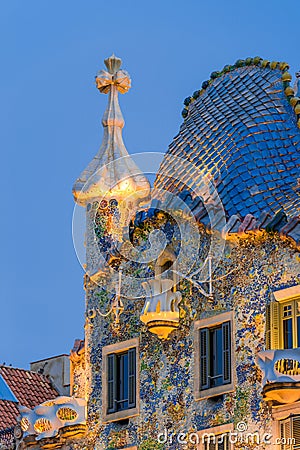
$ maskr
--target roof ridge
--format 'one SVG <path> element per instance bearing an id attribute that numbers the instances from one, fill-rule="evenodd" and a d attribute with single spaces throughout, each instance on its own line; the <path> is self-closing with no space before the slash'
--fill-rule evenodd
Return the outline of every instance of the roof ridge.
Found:
<path id="1" fill-rule="evenodd" d="M 280 70 L 282 73 L 283 88 L 288 100 L 295 112 L 297 120 L 297 125 L 300 129 L 300 98 L 296 97 L 293 89 L 290 85 L 292 78 L 291 74 L 288 72 L 289 68 L 289 64 L 285 62 L 271 61 L 256 56 L 255 58 L 238 59 L 234 65 L 225 65 L 221 71 L 213 71 L 210 76 L 210 79 L 203 82 L 200 90 L 196 90 L 193 94 L 184 100 L 184 108 L 181 113 L 183 118 L 186 119 L 189 112 L 189 105 L 205 93 L 206 89 L 211 86 L 215 79 L 219 78 L 225 74 L 229 73 L 241 68 L 255 66 L 264 69 Z"/>
<path id="2" fill-rule="evenodd" d="M 0 364 L 0 372 L 2 368 L 5 368 L 15 370 L 19 370 L 23 371 L 30 372 L 30 369 L 21 368 L 12 366 L 9 366 L 5 364 Z"/>
<path id="3" fill-rule="evenodd" d="M 268 234 L 277 234 L 280 239 L 289 241 L 298 251 L 300 248 L 300 219 L 299 215 L 295 215 L 289 218 L 286 215 L 283 210 L 279 210 L 278 212 L 271 214 L 263 210 L 259 218 L 249 213 L 243 218 L 236 214 L 229 217 L 226 225 L 222 232 L 224 239 L 231 239 L 236 237 L 241 238 L 247 238 L 251 234 L 259 234 L 264 231 Z"/>
<path id="4" fill-rule="evenodd" d="M 36 375 L 45 379 L 46 379 L 52 386 L 51 381 L 47 375 L 41 374 L 35 371 L 28 369 L 21 368 L 9 366 L 1 364 L 0 367 L 0 374 L 1 376 L 2 369 L 5 368 L 5 369 L 7 368 L 11 370 L 16 370 L 20 371 L 25 372 Z"/>
<path id="5" fill-rule="evenodd" d="M 30 371 L 30 369 L 26 369 L 12 366 L 9 366 L 5 364 L 0 364 L 0 372 L 2 368 L 6 368 L 15 370 Z"/>
<path id="6" fill-rule="evenodd" d="M 69 354 L 67 353 L 62 353 L 60 354 L 51 356 L 40 359 L 33 361 L 30 362 L 30 364 L 41 363 L 39 362 L 47 361 L 51 359 L 59 358 L 60 357 L 65 356 L 69 357 Z"/>

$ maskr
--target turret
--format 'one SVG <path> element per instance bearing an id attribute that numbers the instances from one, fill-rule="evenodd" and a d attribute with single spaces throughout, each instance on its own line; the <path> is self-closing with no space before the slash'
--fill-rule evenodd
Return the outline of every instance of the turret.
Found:
<path id="1" fill-rule="evenodd" d="M 108 94 L 108 104 L 103 116 L 102 123 L 104 130 L 102 144 L 97 154 L 93 159 L 74 184 L 73 191 L 75 201 L 80 205 L 86 207 L 88 203 L 92 203 L 95 200 L 104 199 L 109 200 L 114 199 L 119 202 L 123 202 L 129 199 L 134 203 L 138 203 L 149 195 L 150 187 L 148 180 L 141 172 L 129 155 L 122 138 L 122 130 L 124 126 L 124 120 L 120 108 L 118 98 L 118 93 L 125 94 L 131 88 L 131 80 L 129 75 L 125 70 L 120 69 L 122 60 L 113 55 L 104 61 L 106 66 L 107 70 L 101 70 L 96 77 L 96 85 L 100 93 Z"/>
<path id="2" fill-rule="evenodd" d="M 123 230 L 127 226 L 142 202 L 148 199 L 150 191 L 150 185 L 148 180 L 129 155 L 122 138 L 122 130 L 124 126 L 124 120 L 119 106 L 118 93 L 124 94 L 131 88 L 131 80 L 126 70 L 120 69 L 122 60 L 113 55 L 105 60 L 106 70 L 101 70 L 96 77 L 96 85 L 100 93 L 108 94 L 108 104 L 103 116 L 102 123 L 104 130 L 102 143 L 99 151 L 74 184 L 73 191 L 74 197 L 77 204 L 86 208 L 87 213 L 86 224 L 86 269 L 89 276 L 101 274 L 108 268 L 105 259 L 108 246 L 118 246 L 123 240 Z"/>

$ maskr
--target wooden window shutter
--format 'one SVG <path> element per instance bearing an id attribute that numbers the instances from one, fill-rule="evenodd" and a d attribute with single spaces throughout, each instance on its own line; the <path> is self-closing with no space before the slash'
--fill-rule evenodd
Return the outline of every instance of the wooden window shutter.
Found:
<path id="1" fill-rule="evenodd" d="M 299 448 L 300 446 L 300 416 L 296 416 L 292 418 L 292 437 L 294 440 L 294 442 L 291 448 Z"/>
<path id="2" fill-rule="evenodd" d="M 274 301 L 270 303 L 270 317 L 269 319 L 270 337 L 269 341 L 270 345 L 270 349 L 274 350 L 279 349 L 280 349 L 280 304 L 276 301 Z"/>
<path id="3" fill-rule="evenodd" d="M 222 350 L 223 370 L 223 383 L 230 383 L 231 379 L 231 341 L 230 322 L 226 322 L 222 324 L 222 332 L 223 346 Z"/>
<path id="4" fill-rule="evenodd" d="M 224 439 L 224 448 L 225 450 L 229 450 L 230 449 L 229 434 L 227 434 L 223 437 Z"/>
<path id="5" fill-rule="evenodd" d="M 128 354 L 128 408 L 132 408 L 136 406 L 136 348 L 131 348 L 133 349 L 129 349 Z"/>
<path id="6" fill-rule="evenodd" d="M 217 440 L 217 450 L 228 450 L 229 448 L 229 438 L 228 434 L 222 434 Z"/>
<path id="7" fill-rule="evenodd" d="M 205 438 L 204 441 L 204 450 L 218 450 L 220 444 L 218 444 L 218 437 L 215 437 L 215 440 L 212 436 L 211 438 Z"/>
<path id="8" fill-rule="evenodd" d="M 200 329 L 200 389 L 207 389 L 209 386 L 209 334 L 209 330 L 206 328 L 202 328 L 204 329 Z"/>
<path id="9" fill-rule="evenodd" d="M 289 450 L 290 448 L 290 444 L 288 440 L 291 439 L 291 420 L 290 418 L 282 421 L 281 420 L 280 427 L 280 435 L 282 442 L 281 446 L 281 450 Z"/>
<path id="10" fill-rule="evenodd" d="M 117 406 L 116 402 L 117 388 L 117 361 L 116 354 L 111 354 L 107 356 L 107 406 L 108 404 L 107 411 L 108 413 L 112 413 L 116 411 L 116 406 Z"/>
<path id="11" fill-rule="evenodd" d="M 269 303 L 266 307 L 266 321 L 265 336 L 266 346 L 266 350 L 270 350 L 271 348 L 271 322 L 270 313 L 271 315 L 270 309 L 270 305 Z"/>

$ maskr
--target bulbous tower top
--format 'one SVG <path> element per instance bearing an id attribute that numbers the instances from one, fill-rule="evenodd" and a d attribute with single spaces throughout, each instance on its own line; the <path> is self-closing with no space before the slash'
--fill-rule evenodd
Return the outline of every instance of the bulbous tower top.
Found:
<path id="1" fill-rule="evenodd" d="M 122 129 L 124 126 L 124 121 L 119 104 L 118 97 L 118 93 L 124 94 L 131 88 L 131 80 L 127 71 L 120 69 L 122 61 L 114 55 L 104 61 L 107 69 L 98 72 L 96 78 L 96 85 L 100 93 L 108 94 L 108 104 L 103 116 L 102 123 L 104 130 L 102 143 L 99 151 L 87 167 L 76 181 L 73 188 L 73 193 L 75 201 L 81 206 L 85 206 L 92 201 L 101 198 L 114 198 L 118 200 L 122 200 L 129 197 L 133 200 L 146 198 L 149 194 L 150 190 L 150 185 L 148 179 L 140 170 L 129 155 L 122 138 Z"/>

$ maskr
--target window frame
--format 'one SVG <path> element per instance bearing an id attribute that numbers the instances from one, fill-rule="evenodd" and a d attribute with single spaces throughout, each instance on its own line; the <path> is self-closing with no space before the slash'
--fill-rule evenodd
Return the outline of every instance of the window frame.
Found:
<path id="1" fill-rule="evenodd" d="M 275 440 L 276 438 L 279 439 L 281 438 L 281 422 L 285 421 L 285 420 L 290 418 L 293 416 L 300 416 L 300 404 L 294 403 L 290 404 L 288 404 L 277 407 L 272 409 L 273 420 L 272 425 L 272 434 Z M 282 448 L 280 444 L 276 445 L 276 446 L 279 450 Z M 275 444 L 274 447 L 275 449 Z"/>
<path id="2" fill-rule="evenodd" d="M 135 338 L 125 341 L 103 347 L 102 352 L 102 408 L 103 422 L 106 423 L 122 420 L 136 416 L 139 414 L 139 388 L 140 384 L 139 373 L 139 338 Z M 109 355 L 114 355 L 123 354 L 132 349 L 135 349 L 135 407 L 132 407 L 118 411 L 108 412 L 109 403 L 108 402 L 108 359 Z"/>
<path id="3" fill-rule="evenodd" d="M 299 333 L 297 319 L 300 315 L 297 311 L 298 307 L 297 303 L 300 303 L 300 298 L 294 298 L 280 303 L 280 342 L 282 349 L 294 348 L 298 348 L 300 345 L 300 341 L 298 347 L 298 331 Z M 284 347 L 284 343 L 285 339 L 284 334 L 284 323 L 289 320 L 291 320 L 292 326 L 292 347 Z M 289 311 L 284 309 L 288 307 L 292 307 Z M 288 315 L 284 313 L 290 312 L 291 313 Z"/>
<path id="4" fill-rule="evenodd" d="M 120 449 L 121 450 L 138 450 L 137 446 L 130 446 L 132 447 L 128 447 Z"/>
<path id="5" fill-rule="evenodd" d="M 233 311 L 228 311 L 226 312 L 217 314 L 211 317 L 199 320 L 194 323 L 194 339 L 195 345 L 194 372 L 195 376 L 194 381 L 194 396 L 196 400 L 200 400 L 220 395 L 234 391 L 234 377 L 233 336 L 234 336 L 233 329 Z M 212 328 L 215 328 L 228 322 L 230 323 L 230 360 L 231 364 L 230 371 L 230 382 L 217 386 L 201 389 L 200 385 L 201 375 L 201 365 L 200 342 L 200 336 L 201 330 Z"/>
<path id="6" fill-rule="evenodd" d="M 291 318 L 292 321 L 292 348 L 298 348 L 298 332 L 300 335 L 300 330 L 298 330 L 297 318 L 300 317 L 300 312 L 298 313 L 297 302 L 300 302 L 300 285 L 289 288 L 283 289 L 273 292 L 271 301 L 267 306 L 266 316 L 269 316 L 269 324 L 266 323 L 266 348 L 273 350 L 280 349 L 284 350 L 284 322 Z M 284 308 L 290 306 L 291 306 L 291 315 L 287 316 L 284 316 Z M 272 319 L 278 321 L 274 329 L 274 323 L 271 324 Z M 278 316 L 279 319 L 272 317 L 274 314 Z"/>
<path id="7" fill-rule="evenodd" d="M 294 450 L 294 448 L 299 448 L 299 444 L 296 443 L 296 436 L 295 438 L 296 434 L 299 440 L 300 416 L 299 414 L 291 414 L 287 417 L 283 418 L 278 421 L 278 429 L 279 437 L 281 440 L 280 448 L 283 450 Z M 290 436 L 283 436 L 282 433 L 282 426 L 284 426 L 284 424 L 288 424 L 290 432 L 289 431 Z M 297 419 L 298 425 L 298 433 L 294 433 L 294 421 L 296 421 Z M 283 439 L 288 439 L 295 440 L 294 444 L 290 441 L 285 443 L 283 443 Z"/>
<path id="8" fill-rule="evenodd" d="M 229 423 L 227 424 L 221 425 L 214 427 L 205 429 L 197 432 L 197 434 L 199 438 L 199 443 L 197 446 L 197 450 L 205 450 L 205 445 L 203 442 L 203 436 L 206 435 L 214 434 L 216 436 L 224 434 L 226 434 L 230 435 L 234 430 L 234 425 L 233 423 Z M 229 439 L 229 450 L 233 450 L 234 446 Z"/>

